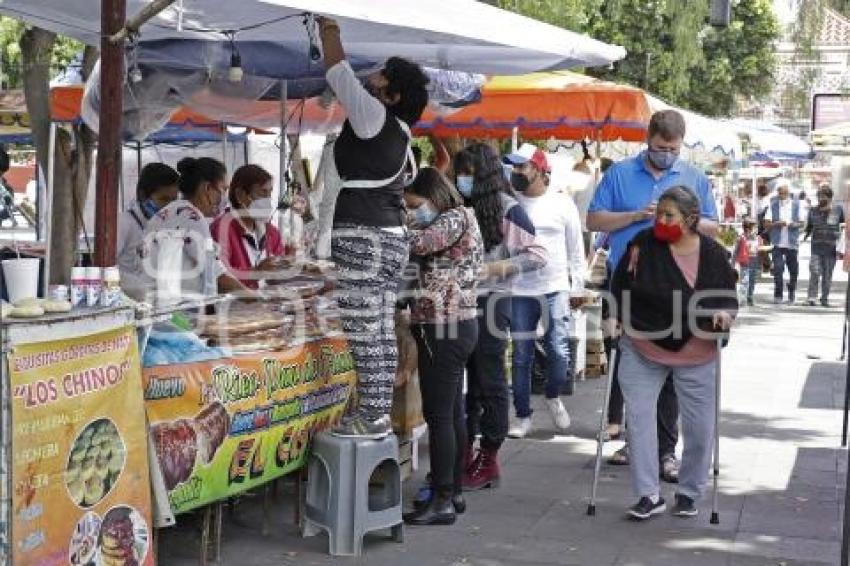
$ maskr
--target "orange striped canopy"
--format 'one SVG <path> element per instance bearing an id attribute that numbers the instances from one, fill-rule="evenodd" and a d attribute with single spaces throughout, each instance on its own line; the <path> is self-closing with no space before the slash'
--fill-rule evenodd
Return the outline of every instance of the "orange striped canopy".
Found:
<path id="1" fill-rule="evenodd" d="M 579 74 L 562 71 L 515 76 L 495 77 L 489 80 L 482 90 L 482 100 L 447 116 L 437 114 L 429 109 L 417 126 L 417 132 L 445 137 L 458 135 L 469 138 L 501 138 L 510 137 L 515 126 L 524 139 L 584 139 L 644 141 L 651 114 L 649 103 L 645 92 L 635 87 L 601 81 Z"/>

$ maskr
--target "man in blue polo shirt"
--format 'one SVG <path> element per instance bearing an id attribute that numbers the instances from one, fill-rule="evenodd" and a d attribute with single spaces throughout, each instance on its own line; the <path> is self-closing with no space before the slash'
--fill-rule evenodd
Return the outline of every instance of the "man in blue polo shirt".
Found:
<path id="1" fill-rule="evenodd" d="M 587 222 L 588 230 L 609 233 L 608 273 L 613 274 L 629 243 L 637 233 L 653 225 L 657 200 L 669 187 L 682 186 L 692 189 L 700 199 L 702 217 L 698 229 L 705 234 L 715 236 L 718 229 L 716 208 L 709 180 L 702 172 L 679 158 L 685 132 L 685 122 L 683 116 L 675 110 L 663 110 L 652 115 L 648 130 L 648 148 L 636 156 L 614 164 L 609 168 L 597 189 L 588 209 Z M 675 449 L 678 438 L 678 405 L 672 381 L 668 379 L 659 398 L 658 407 L 660 469 L 665 481 L 677 481 L 678 465 L 675 458 Z M 609 409 L 609 425 L 623 425 L 623 399 L 617 382 L 615 373 Z M 624 449 L 611 463 L 628 463 L 627 453 Z"/>

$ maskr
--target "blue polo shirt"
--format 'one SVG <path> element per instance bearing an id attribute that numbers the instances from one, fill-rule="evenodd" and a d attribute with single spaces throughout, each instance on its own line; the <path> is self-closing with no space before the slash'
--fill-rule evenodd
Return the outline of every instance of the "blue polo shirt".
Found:
<path id="1" fill-rule="evenodd" d="M 716 207 L 708 178 L 700 171 L 686 162 L 680 159 L 657 180 L 646 166 L 645 151 L 636 156 L 623 160 L 613 165 L 608 169 L 599 185 L 589 206 L 588 212 L 606 211 L 611 212 L 625 212 L 642 210 L 658 199 L 669 187 L 684 186 L 694 190 L 700 200 L 702 217 L 716 221 L 718 217 Z M 610 247 L 608 265 L 610 270 L 615 269 L 630 242 L 637 233 L 653 225 L 652 219 L 632 224 L 610 234 L 609 241 Z"/>

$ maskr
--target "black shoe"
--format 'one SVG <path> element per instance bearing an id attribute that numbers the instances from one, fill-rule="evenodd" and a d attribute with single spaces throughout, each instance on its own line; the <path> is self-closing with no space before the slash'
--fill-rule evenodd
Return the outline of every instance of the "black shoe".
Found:
<path id="1" fill-rule="evenodd" d="M 426 508 L 403 515 L 403 519 L 406 524 L 423 526 L 428 525 L 450 525 L 455 523 L 457 515 L 453 503 L 451 496 L 437 495 Z"/>
<path id="2" fill-rule="evenodd" d="M 359 416 L 341 423 L 332 429 L 332 434 L 341 437 L 351 437 L 375 439 L 376 440 L 386 438 L 392 431 L 391 420 L 389 414 L 374 420 L 370 420 L 364 417 Z"/>
<path id="3" fill-rule="evenodd" d="M 817 306 L 816 305 L 816 301 L 813 299 L 808 299 L 807 301 L 807 305 L 811 307 Z"/>
<path id="4" fill-rule="evenodd" d="M 820 302 L 820 303 L 822 307 L 826 307 L 828 308 L 830 306 L 828 300 L 824 299 L 823 298 Z"/>
<path id="5" fill-rule="evenodd" d="M 434 496 L 434 491 L 429 482 L 427 483 L 418 489 L 413 502 L 413 507 L 415 511 L 423 511 L 430 505 Z M 465 499 L 462 494 L 457 494 L 452 497 L 452 503 L 457 514 L 462 514 L 466 511 L 467 505 Z"/>
<path id="6" fill-rule="evenodd" d="M 648 520 L 651 516 L 665 512 L 666 508 L 665 500 L 659 497 L 658 502 L 654 504 L 649 497 L 642 497 L 637 504 L 631 507 L 628 511 L 628 515 L 635 520 Z"/>
<path id="7" fill-rule="evenodd" d="M 673 512 L 674 515 L 678 517 L 693 517 L 698 515 L 698 510 L 693 499 L 687 496 L 680 494 L 676 494 L 675 498 L 676 502 Z"/>
<path id="8" fill-rule="evenodd" d="M 752 306 L 754 305 L 754 301 L 753 298 L 747 298 L 746 303 L 748 306 Z"/>

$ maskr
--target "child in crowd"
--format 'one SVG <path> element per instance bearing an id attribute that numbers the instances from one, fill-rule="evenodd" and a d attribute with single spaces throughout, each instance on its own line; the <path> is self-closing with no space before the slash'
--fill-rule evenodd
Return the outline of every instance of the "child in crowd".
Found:
<path id="1" fill-rule="evenodd" d="M 756 222 L 751 219 L 744 219 L 743 224 L 743 233 L 736 244 L 733 256 L 739 268 L 740 280 L 746 287 L 746 301 L 751 307 L 754 303 L 753 299 L 755 284 L 761 270 L 761 261 L 759 253 L 765 244 L 756 231 Z"/>

